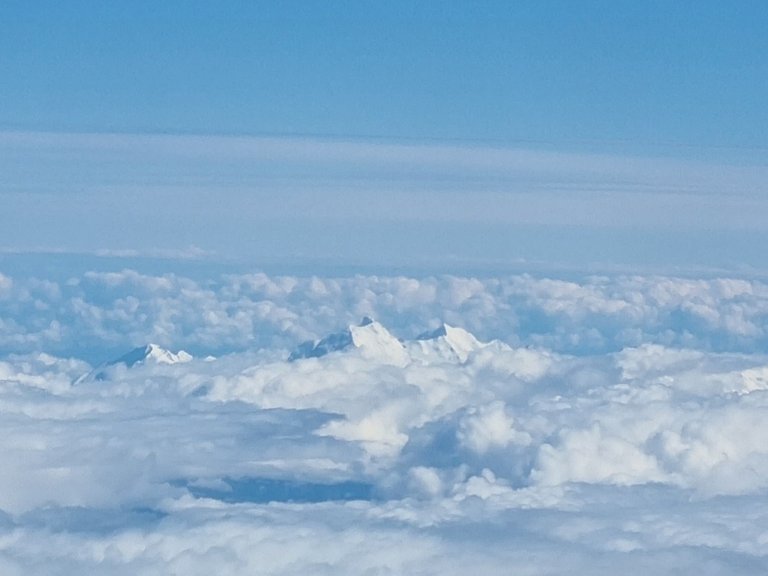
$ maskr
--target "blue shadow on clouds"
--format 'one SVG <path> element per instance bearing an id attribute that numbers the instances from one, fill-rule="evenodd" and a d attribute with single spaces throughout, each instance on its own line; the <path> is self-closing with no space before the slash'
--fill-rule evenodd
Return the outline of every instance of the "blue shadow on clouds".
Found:
<path id="1" fill-rule="evenodd" d="M 203 486 L 185 481 L 180 481 L 175 484 L 185 487 L 193 496 L 200 498 L 210 498 L 229 503 L 265 503 L 276 502 L 317 503 L 331 501 L 371 500 L 373 496 L 373 484 L 356 481 L 344 481 L 333 483 L 322 483 L 285 479 L 247 477 L 245 478 L 224 478 L 221 483 L 209 486 Z"/>

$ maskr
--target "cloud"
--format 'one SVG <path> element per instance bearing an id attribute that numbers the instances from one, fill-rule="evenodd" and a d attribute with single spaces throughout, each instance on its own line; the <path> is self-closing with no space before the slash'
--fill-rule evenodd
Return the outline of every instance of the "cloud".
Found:
<path id="1" fill-rule="evenodd" d="M 214 355 L 257 348 L 290 350 L 300 342 L 321 337 L 367 315 L 383 321 L 397 337 L 410 338 L 443 322 L 466 328 L 485 340 L 497 338 L 507 343 L 573 354 L 601 353 L 650 344 L 702 350 L 756 352 L 768 345 L 768 335 L 763 327 L 768 319 L 768 286 L 760 279 L 728 278 L 693 279 L 669 276 L 585 276 L 567 280 L 523 274 L 488 278 L 452 276 L 369 276 L 325 277 L 255 274 L 230 274 L 201 278 L 172 273 L 154 274 L 128 269 L 119 271 L 87 272 L 56 280 L 4 274 L 0 296 L 0 351 L 22 353 L 44 350 L 59 355 L 79 356 L 95 362 L 148 342 Z M 488 361 L 497 364 L 510 355 L 490 355 Z"/>
<path id="2" fill-rule="evenodd" d="M 386 262 L 398 266 L 494 265 L 503 269 L 521 260 L 584 265 L 637 265 L 663 267 L 765 265 L 764 255 L 753 246 L 762 244 L 768 229 L 761 215 L 767 211 L 766 200 L 759 192 L 767 179 L 765 166 L 657 158 L 469 145 L 447 145 L 288 138 L 93 134 L 2 133 L 0 142 L 0 170 L 5 176 L 0 193 L 9 200 L 0 218 L 0 244 L 12 252 L 45 251 L 121 257 L 132 256 L 211 261 L 214 253 L 224 258 L 247 258 L 249 262 L 328 262 L 329 254 L 336 263 Z"/>
<path id="3" fill-rule="evenodd" d="M 494 448 L 499 449 L 505 448 L 510 444 L 528 445 L 532 440 L 528 433 L 516 431 L 514 427 L 514 419 L 506 413 L 504 404 L 500 401 L 496 401 L 488 405 L 475 409 L 470 409 L 470 413 L 461 420 L 457 434 L 459 442 L 474 451 L 483 454 Z"/>
<path id="4" fill-rule="evenodd" d="M 761 327 L 768 307 L 764 282 L 755 279 L 640 276 L 539 277 L 381 276 L 320 277 L 255 273 L 196 278 L 171 273 L 149 274 L 129 270 L 73 274 L 63 281 L 3 275 L 0 374 L 0 459 L 8 464 L 0 473 L 0 570 L 29 574 L 108 572 L 116 574 L 197 573 L 442 573 L 604 573 L 641 568 L 653 572 L 760 573 L 768 566 L 763 549 L 768 509 L 762 503 L 768 476 L 767 431 L 768 357 L 764 356 L 762 331 L 744 330 L 745 324 Z M 154 339 L 172 350 L 189 349 L 196 358 L 175 364 L 141 361 L 100 372 L 93 367 Z M 316 357 L 287 360 L 296 345 L 343 329 L 348 322 L 354 337 Z M 77 358 L 79 350 L 96 347 L 101 353 L 91 364 Z M 371 313 L 380 321 L 358 326 L 360 312 Z M 441 321 L 475 332 L 476 340 Z"/>

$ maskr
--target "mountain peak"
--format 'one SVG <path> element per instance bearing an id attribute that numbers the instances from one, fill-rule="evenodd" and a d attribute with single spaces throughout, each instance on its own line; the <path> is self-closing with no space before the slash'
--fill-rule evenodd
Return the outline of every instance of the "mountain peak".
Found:
<path id="1" fill-rule="evenodd" d="M 463 328 L 455 327 L 443 322 L 439 327 L 434 330 L 423 333 L 417 337 L 417 343 L 422 353 L 427 354 L 437 354 L 444 357 L 448 356 L 457 359 L 461 362 L 465 362 L 472 352 L 485 346 L 475 336 Z"/>
<path id="2" fill-rule="evenodd" d="M 350 325 L 345 330 L 331 334 L 317 341 L 309 341 L 302 344 L 290 355 L 289 360 L 295 360 L 303 358 L 315 358 L 324 356 L 331 353 L 356 349 L 365 357 L 396 364 L 406 364 L 408 360 L 404 345 L 381 324 L 366 315 L 358 325 Z"/>
<path id="3" fill-rule="evenodd" d="M 193 356 L 182 350 L 177 353 L 174 353 L 156 344 L 150 343 L 149 344 L 135 348 L 122 356 L 114 360 L 107 363 L 107 366 L 122 364 L 128 367 L 151 360 L 159 364 L 173 364 L 187 362 L 191 360 Z"/>
<path id="4" fill-rule="evenodd" d="M 120 367 L 130 368 L 147 363 L 154 364 L 170 364 L 185 363 L 194 358 L 184 350 L 174 353 L 156 344 L 150 343 L 149 344 L 135 348 L 116 359 L 103 363 L 90 372 L 81 376 L 76 380 L 75 384 L 93 380 L 98 381 L 109 380 Z"/>

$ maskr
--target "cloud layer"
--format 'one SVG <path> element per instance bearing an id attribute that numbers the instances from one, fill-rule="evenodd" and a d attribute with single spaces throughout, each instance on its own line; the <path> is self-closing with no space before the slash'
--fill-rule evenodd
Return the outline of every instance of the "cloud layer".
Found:
<path id="1" fill-rule="evenodd" d="M 128 271 L 86 274 L 63 281 L 0 276 L 4 353 L 0 362 L 0 458 L 9 464 L 0 473 L 0 568 L 7 574 L 313 573 L 544 574 L 569 570 L 589 574 L 642 571 L 753 574 L 768 568 L 764 550 L 768 511 L 761 503 L 768 484 L 768 357 L 761 352 L 767 289 L 761 280 L 624 276 L 559 279 L 523 275 L 490 279 L 448 276 L 418 278 L 370 276 L 330 278 L 250 274 L 198 280 L 171 274 L 157 276 Z M 148 341 L 194 352 L 194 359 L 143 348 L 112 364 L 74 359 L 90 346 L 117 357 Z M 316 340 L 341 330 L 312 353 L 288 355 L 307 339 Z M 366 314 L 379 321 L 357 323 Z"/>
<path id="2" fill-rule="evenodd" d="M 94 362 L 104 360 L 134 346 L 154 342 L 169 347 L 181 347 L 202 355 L 259 349 L 290 350 L 302 341 L 320 337 L 367 315 L 379 319 L 400 338 L 411 338 L 444 322 L 465 327 L 484 340 L 497 339 L 516 346 L 533 345 L 571 354 L 602 353 L 650 343 L 715 351 L 759 351 L 768 344 L 764 327 L 768 318 L 768 284 L 759 279 L 652 276 L 584 276 L 565 279 L 523 274 L 497 277 L 429 276 L 371 276 L 333 277 L 269 275 L 263 273 L 210 276 L 202 279 L 168 273 L 155 276 L 128 269 L 115 272 L 90 272 L 60 280 L 0 275 L 0 351 L 22 353 L 44 350 L 62 356 L 79 356 Z"/>
<path id="3" fill-rule="evenodd" d="M 766 259 L 761 247 L 767 237 L 764 160 L 734 162 L 679 158 L 592 153 L 576 153 L 508 147 L 322 139 L 149 135 L 16 133 L 0 131 L 0 193 L 8 200 L 0 218 L 0 248 L 27 251 L 43 249 L 96 253 L 194 256 L 211 252 L 261 263 L 309 260 L 324 263 L 331 254 L 335 262 L 446 267 L 455 264 L 507 265 L 523 260 L 587 266 L 597 264 L 663 267 L 719 266 L 732 268 L 747 265 L 765 268 Z"/>

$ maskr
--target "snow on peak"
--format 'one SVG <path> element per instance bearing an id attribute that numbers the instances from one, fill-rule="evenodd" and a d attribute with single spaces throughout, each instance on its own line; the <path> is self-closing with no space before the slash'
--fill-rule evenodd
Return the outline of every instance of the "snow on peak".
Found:
<path id="1" fill-rule="evenodd" d="M 404 345 L 381 324 L 365 316 L 358 325 L 352 325 L 343 331 L 331 334 L 318 341 L 311 341 L 303 343 L 290 355 L 289 360 L 295 360 L 303 358 L 314 358 L 321 357 L 334 352 L 358 349 L 363 357 L 399 365 L 405 365 L 408 361 L 408 356 Z"/>
<path id="2" fill-rule="evenodd" d="M 119 358 L 108 363 L 109 366 L 119 364 L 123 364 L 127 367 L 131 367 L 137 364 L 149 361 L 159 364 L 176 364 L 190 361 L 193 356 L 182 350 L 177 353 L 174 353 L 155 344 L 150 343 L 145 346 L 135 348 Z"/>
<path id="3" fill-rule="evenodd" d="M 137 347 L 118 358 L 100 365 L 90 372 L 81 376 L 73 382 L 77 384 L 90 381 L 99 381 L 110 380 L 114 375 L 116 370 L 123 369 L 145 364 L 165 364 L 169 365 L 188 362 L 193 359 L 192 355 L 182 350 L 176 354 L 155 344 L 150 343 L 144 346 Z"/>
<path id="4" fill-rule="evenodd" d="M 424 361 L 437 360 L 465 363 L 471 353 L 486 346 L 466 330 L 445 324 L 432 331 L 422 334 L 414 341 L 403 343 L 394 336 L 380 323 L 365 316 L 358 325 L 353 325 L 342 331 L 331 334 L 317 341 L 309 341 L 300 345 L 289 357 L 291 361 L 303 358 L 317 358 L 335 352 L 358 350 L 362 357 L 393 364 L 404 366 L 414 357 Z"/>
<path id="5" fill-rule="evenodd" d="M 434 330 L 420 335 L 414 344 L 417 352 L 424 356 L 437 356 L 447 359 L 457 360 L 464 363 L 472 352 L 486 346 L 466 330 L 443 323 L 440 327 Z"/>
<path id="6" fill-rule="evenodd" d="M 403 344 L 386 329 L 383 325 L 368 318 L 364 318 L 358 326 L 351 326 L 349 329 L 354 346 L 362 351 L 363 356 L 389 361 L 394 364 L 405 365 L 408 361 L 408 356 Z"/>

